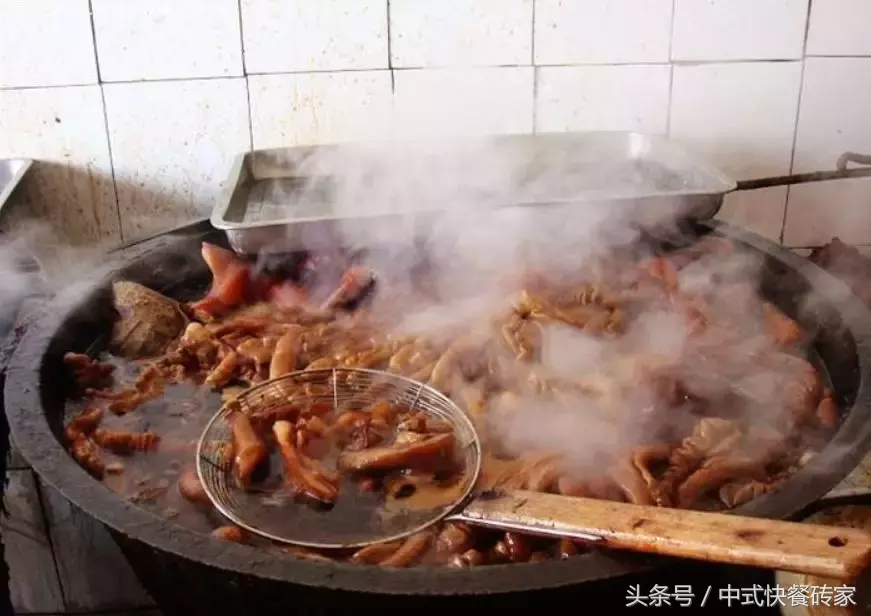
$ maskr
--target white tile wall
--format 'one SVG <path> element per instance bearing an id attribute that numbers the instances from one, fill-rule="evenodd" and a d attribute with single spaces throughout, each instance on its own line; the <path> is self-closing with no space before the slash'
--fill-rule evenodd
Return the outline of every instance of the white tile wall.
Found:
<path id="1" fill-rule="evenodd" d="M 674 67 L 670 116 L 670 135 L 691 150 L 706 157 L 736 180 L 789 174 L 801 77 L 801 62 L 755 62 L 714 64 L 682 65 Z M 739 192 L 727 197 L 721 216 L 732 222 L 746 227 L 779 241 L 788 192 L 784 187 L 748 192 Z"/>
<path id="2" fill-rule="evenodd" d="M 823 167 L 831 167 L 839 156 L 846 151 L 867 151 L 871 142 L 871 118 L 868 113 L 871 106 L 871 57 L 865 58 L 809 58 L 806 63 L 802 101 L 796 136 L 795 165 L 797 171 L 808 171 Z"/>
<path id="3" fill-rule="evenodd" d="M 82 243 L 120 240 L 117 209 L 110 171 L 111 167 L 100 86 L 89 86 L 0 90 L 0 157 L 24 156 L 44 161 L 32 171 L 32 181 L 26 184 L 28 204 L 35 215 L 48 220 L 55 229 Z"/>
<path id="4" fill-rule="evenodd" d="M 392 66 L 399 68 L 416 67 L 526 65 L 532 63 L 532 24 L 533 0 L 457 0 L 437 2 L 430 0 L 393 0 L 390 4 L 390 34 Z"/>
<path id="5" fill-rule="evenodd" d="M 420 135 L 424 136 L 523 133 L 533 132 L 533 91 L 534 71 L 533 67 L 506 67 L 501 68 L 451 69 L 407 69 L 394 71 L 394 106 L 396 127 L 401 135 Z"/>
<path id="6" fill-rule="evenodd" d="M 146 2 L 128 2 L 116 0 L 91 0 L 101 80 L 106 81 L 128 81 L 225 76 L 239 76 L 243 75 L 238 0 L 150 0 Z"/>
<path id="7" fill-rule="evenodd" d="M 736 60 L 759 59 L 797 59 L 802 57 L 809 0 L 675 0 L 675 10 L 672 46 L 672 60 Z"/>
<path id="8" fill-rule="evenodd" d="M 387 0 L 241 0 L 245 63 L 247 73 L 294 72 L 388 68 Z"/>
<path id="9" fill-rule="evenodd" d="M 535 63 L 539 65 L 560 64 L 668 62 L 669 58 L 670 37 L 673 0 L 537 0 L 534 29 L 535 41 Z"/>
<path id="10" fill-rule="evenodd" d="M 227 153 L 240 153 L 250 148 L 250 138 L 245 79 L 224 79 L 108 84 L 104 88 L 108 129 L 120 212 L 125 236 L 134 237 L 174 226 L 197 216 L 208 216 L 229 173 L 230 160 Z"/>
<path id="11" fill-rule="evenodd" d="M 674 67 L 671 109 L 671 135 L 696 152 L 706 156 L 737 179 L 783 174 L 789 172 L 801 80 L 801 62 L 755 62 L 749 63 L 707 64 Z"/>
<path id="12" fill-rule="evenodd" d="M 89 13 L 88 0 L 1 0 L 0 5 L 0 87 L 28 87 L 91 84 L 97 83 L 97 73 Z"/>
<path id="13" fill-rule="evenodd" d="M 655 133 L 665 133 L 667 128 L 670 92 L 671 68 L 668 64 L 653 65 L 585 66 L 543 67 L 537 69 L 536 113 L 536 130 L 544 132 L 597 130 L 632 131 Z"/>
<path id="14" fill-rule="evenodd" d="M 832 55 L 836 56 L 859 55 L 871 55 L 871 4 L 866 0 L 818 0 L 813 2 L 807 44 L 807 54 L 812 55 Z"/>
<path id="15" fill-rule="evenodd" d="M 790 189 L 789 207 L 783 234 L 784 243 L 791 246 L 815 246 L 824 244 L 836 236 L 849 243 L 871 243 L 871 182 L 868 178 L 811 184 Z"/>
<path id="16" fill-rule="evenodd" d="M 751 230 L 775 241 L 780 241 L 781 237 L 787 199 L 787 187 L 772 187 L 750 191 L 738 191 L 726 196 L 720 214 L 721 218 L 731 223 Z"/>
<path id="17" fill-rule="evenodd" d="M 231 158 L 246 148 L 366 140 L 390 133 L 439 135 L 597 130 L 633 130 L 670 135 L 739 179 L 831 168 L 842 150 L 871 151 L 871 2 L 861 0 L 347 0 L 0 0 L 0 154 L 34 156 L 42 160 L 28 181 L 25 205 L 80 241 L 129 239 L 209 211 Z M 722 216 L 794 246 L 825 242 L 834 234 L 871 244 L 871 221 L 864 216 L 871 199 L 871 179 L 762 190 L 728 196 Z"/>
<path id="18" fill-rule="evenodd" d="M 871 121 L 867 112 L 871 107 L 871 57 L 865 58 L 809 58 L 806 62 L 802 100 L 797 129 L 794 170 L 801 172 L 832 168 L 840 154 L 850 151 L 871 152 Z M 790 191 L 790 212 L 784 232 L 784 240 L 793 245 L 811 245 L 820 243 L 833 235 L 839 235 L 846 241 L 867 243 L 871 235 L 871 180 L 858 180 L 831 182 L 793 187 Z"/>
<path id="19" fill-rule="evenodd" d="M 375 139 L 387 128 L 391 117 L 392 93 L 391 75 L 389 71 L 355 71 L 351 72 L 262 75 L 252 76 L 249 80 L 253 146 L 258 149 L 295 145 L 318 144 Z"/>

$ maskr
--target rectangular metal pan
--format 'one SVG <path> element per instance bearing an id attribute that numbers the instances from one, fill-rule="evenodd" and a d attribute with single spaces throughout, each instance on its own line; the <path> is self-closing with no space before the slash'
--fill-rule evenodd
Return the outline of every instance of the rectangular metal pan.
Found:
<path id="1" fill-rule="evenodd" d="M 19 158 L 17 159 L 0 159 L 0 212 L 9 199 L 13 191 L 21 181 L 32 164 L 30 159 Z"/>
<path id="2" fill-rule="evenodd" d="M 503 196 L 482 193 L 482 200 L 509 206 L 559 206 L 572 209 L 585 206 L 622 207 L 658 217 L 660 210 L 677 211 L 684 217 L 702 220 L 712 218 L 719 210 L 725 194 L 736 189 L 736 182 L 664 137 L 627 132 L 588 132 L 492 137 L 484 147 L 492 147 L 512 165 Z M 242 254 L 310 249 L 322 242 L 329 245 L 340 224 L 346 232 L 350 224 L 362 235 L 383 225 L 385 217 L 407 217 L 412 210 L 419 224 L 425 224 L 426 215 L 436 213 L 439 208 L 373 211 L 369 202 L 366 211 L 352 211 L 338 206 L 330 176 L 316 161 L 331 158 L 357 162 L 374 151 L 363 143 L 259 150 L 239 156 L 234 162 L 224 192 L 211 217 L 212 226 L 225 231 L 233 249 Z M 475 170 L 464 169 L 463 174 L 475 174 Z"/>

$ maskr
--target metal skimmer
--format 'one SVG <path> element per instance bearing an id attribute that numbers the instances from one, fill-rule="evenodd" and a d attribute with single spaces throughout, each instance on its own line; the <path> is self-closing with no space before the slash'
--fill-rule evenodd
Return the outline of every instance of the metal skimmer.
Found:
<path id="1" fill-rule="evenodd" d="M 237 524 L 254 533 L 279 542 L 324 549 L 357 547 L 399 539 L 422 532 L 421 541 L 431 539 L 427 528 L 440 521 L 456 521 L 494 529 L 599 542 L 610 547 L 643 552 L 792 571 L 846 579 L 857 575 L 871 563 L 871 533 L 853 529 L 745 518 L 733 515 L 638 505 L 526 491 L 491 490 L 472 496 L 481 470 L 482 450 L 475 428 L 465 413 L 437 390 L 403 377 L 372 370 L 340 368 L 297 372 L 259 385 L 241 394 L 233 408 L 252 415 L 276 404 L 327 404 L 336 411 L 365 410 L 366 406 L 385 399 L 428 414 L 451 424 L 458 444 L 455 450 L 465 468 L 460 481 L 433 503 L 425 499 L 426 506 L 385 505 L 383 498 L 362 490 L 351 479 L 340 479 L 338 499 L 332 508 L 322 512 L 304 504 L 294 504 L 289 493 L 281 488 L 280 474 L 273 472 L 274 489 L 259 494 L 236 487 L 229 457 L 221 453 L 231 434 L 224 407 L 208 425 L 197 449 L 198 472 L 206 492 L 220 512 Z M 273 460 L 272 469 L 281 466 Z"/>
<path id="2" fill-rule="evenodd" d="M 206 493 L 220 512 L 240 527 L 274 541 L 319 548 L 350 548 L 393 539 L 416 532 L 445 517 L 470 495 L 479 475 L 482 455 L 475 430 L 467 415 L 448 398 L 433 388 L 405 377 L 374 370 L 351 368 L 335 368 L 294 372 L 252 387 L 222 408 L 206 426 L 197 447 L 197 470 Z M 238 486 L 232 472 L 232 461 L 224 444 L 232 442 L 232 432 L 227 417 L 237 409 L 252 416 L 276 406 L 290 402 L 302 408 L 312 405 L 328 405 L 330 410 L 338 413 L 348 410 L 368 411 L 367 407 L 383 399 L 449 423 L 453 428 L 457 443 L 455 450 L 465 471 L 459 485 L 453 486 L 443 504 L 428 508 L 385 511 L 383 498 L 360 489 L 351 478 L 341 477 L 337 502 L 328 510 L 318 510 L 307 504 L 294 502 L 292 496 L 281 485 L 281 462 L 277 452 L 271 454 L 269 476 L 257 484 L 265 486 L 261 491 L 247 491 Z"/>

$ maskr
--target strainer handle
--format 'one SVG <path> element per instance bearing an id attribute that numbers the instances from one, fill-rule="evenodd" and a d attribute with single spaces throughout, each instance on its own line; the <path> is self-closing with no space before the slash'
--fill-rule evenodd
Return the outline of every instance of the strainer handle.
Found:
<path id="1" fill-rule="evenodd" d="M 860 530 L 745 517 L 734 515 L 638 505 L 525 491 L 498 492 L 475 499 L 451 519 L 489 528 L 555 537 L 563 537 L 595 541 L 604 547 L 714 562 L 766 568 L 847 580 L 853 579 L 868 565 L 871 558 L 871 533 Z"/>

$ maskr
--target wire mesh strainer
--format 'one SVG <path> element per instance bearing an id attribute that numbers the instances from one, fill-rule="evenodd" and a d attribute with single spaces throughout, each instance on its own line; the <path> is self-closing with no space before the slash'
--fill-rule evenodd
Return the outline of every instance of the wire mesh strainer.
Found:
<path id="1" fill-rule="evenodd" d="M 197 447 L 197 469 L 206 493 L 221 513 L 246 530 L 276 541 L 323 549 L 360 547 L 410 536 L 444 520 L 503 530 L 605 543 L 608 547 L 742 565 L 762 567 L 848 579 L 865 569 L 871 559 L 871 534 L 863 531 L 769 520 L 750 519 L 734 515 L 645 506 L 519 490 L 508 492 L 497 490 L 472 495 L 481 471 L 482 451 L 474 426 L 464 412 L 441 393 L 423 384 L 392 374 L 365 369 L 339 368 L 292 373 L 249 389 L 236 399 L 233 410 L 252 415 L 267 407 L 282 403 L 329 405 L 330 410 L 364 410 L 367 405 L 386 400 L 428 414 L 452 426 L 457 445 L 454 450 L 464 470 L 459 484 L 444 499 L 431 506 L 388 511 L 378 496 L 359 490 L 353 482 L 340 478 L 339 498 L 329 511 L 319 511 L 307 505 L 296 505 L 237 487 L 232 474 L 232 464 L 222 444 L 232 439 L 226 406 L 209 422 Z"/>
<path id="2" fill-rule="evenodd" d="M 481 450 L 473 425 L 464 412 L 445 396 L 431 387 L 401 376 L 374 370 L 354 368 L 333 368 L 295 372 L 254 386 L 223 407 L 210 421 L 202 435 L 197 447 L 197 470 L 205 491 L 219 512 L 239 526 L 271 540 L 318 548 L 351 548 L 394 539 L 414 533 L 447 516 L 458 504 L 469 496 L 480 472 Z M 299 408 L 317 405 L 338 413 L 348 410 L 367 411 L 369 406 L 381 401 L 387 401 L 451 424 L 456 440 L 455 454 L 463 470 L 458 483 L 449 491 L 450 497 L 427 508 L 393 508 L 386 512 L 381 496 L 362 490 L 350 477 L 340 477 L 338 498 L 330 510 L 318 509 L 308 504 L 294 502 L 289 492 L 281 488 L 281 463 L 277 453 L 271 454 L 269 476 L 257 484 L 266 486 L 264 490 L 245 490 L 236 483 L 227 446 L 232 440 L 232 429 L 228 418 L 231 412 L 242 412 L 252 417 L 278 405 L 290 403 Z"/>

